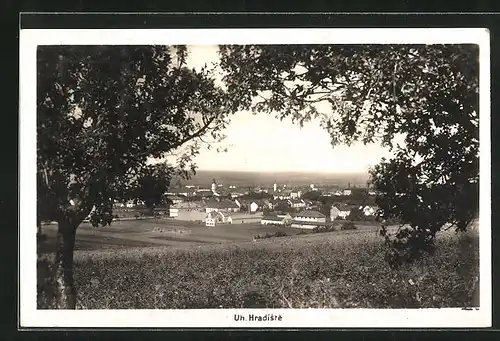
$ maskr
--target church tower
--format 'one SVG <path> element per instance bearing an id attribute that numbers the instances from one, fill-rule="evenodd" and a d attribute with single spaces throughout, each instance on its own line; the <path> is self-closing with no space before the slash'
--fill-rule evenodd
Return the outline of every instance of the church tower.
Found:
<path id="1" fill-rule="evenodd" d="M 216 180 L 214 178 L 211 185 L 211 189 L 213 193 L 215 193 L 217 188 Z"/>
<path id="2" fill-rule="evenodd" d="M 219 193 L 217 191 L 217 184 L 214 178 L 212 182 L 211 189 L 212 192 L 215 196 L 219 196 Z"/>

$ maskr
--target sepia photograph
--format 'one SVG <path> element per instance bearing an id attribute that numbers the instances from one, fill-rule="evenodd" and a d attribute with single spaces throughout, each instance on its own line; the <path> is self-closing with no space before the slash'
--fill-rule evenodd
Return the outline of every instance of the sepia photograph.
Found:
<path id="1" fill-rule="evenodd" d="M 21 31 L 21 166 L 20 284 L 21 320 L 31 327 L 483 327 L 491 325 L 491 254 L 489 102 L 489 35 L 485 29 L 311 29 L 249 30 L 185 30 L 184 39 L 165 30 L 113 30 L 29 30 Z"/>

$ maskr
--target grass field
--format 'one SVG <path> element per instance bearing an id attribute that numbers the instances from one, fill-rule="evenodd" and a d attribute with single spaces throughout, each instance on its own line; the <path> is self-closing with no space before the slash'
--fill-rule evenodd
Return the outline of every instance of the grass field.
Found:
<path id="1" fill-rule="evenodd" d="M 479 267 L 478 236 L 474 232 L 464 235 L 444 234 L 437 240 L 438 248 L 435 254 L 397 270 L 391 270 L 384 261 L 384 246 L 376 233 L 378 227 L 371 225 L 360 225 L 358 230 L 251 240 L 254 235 L 285 230 L 289 235 L 298 233 L 298 229 L 268 227 L 252 224 L 231 225 L 208 228 L 201 225 L 164 220 L 120 222 L 99 230 L 86 226 L 79 227 L 75 257 L 75 277 L 78 293 L 78 307 L 85 309 L 171 309 L 257 307 L 325 308 L 393 308 L 460 307 L 477 305 Z M 43 230 L 49 238 L 39 252 L 52 252 L 55 226 Z M 39 295 L 39 308 L 49 307 L 43 295 Z M 39 278 L 43 278 L 44 262 L 40 261 Z"/>

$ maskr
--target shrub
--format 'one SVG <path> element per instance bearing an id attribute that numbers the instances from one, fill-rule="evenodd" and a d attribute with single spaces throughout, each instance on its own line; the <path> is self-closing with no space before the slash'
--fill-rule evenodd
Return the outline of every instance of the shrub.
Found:
<path id="1" fill-rule="evenodd" d="M 341 230 L 356 230 L 357 228 L 357 226 L 351 221 L 349 221 L 345 223 L 341 226 Z"/>
<path id="2" fill-rule="evenodd" d="M 315 233 L 319 233 L 332 232 L 336 230 L 335 225 L 330 225 L 326 226 L 320 226 L 316 227 L 312 230 L 314 234 Z"/>
<path id="3" fill-rule="evenodd" d="M 267 233 L 264 235 L 258 235 L 254 236 L 254 239 L 265 239 L 275 237 L 282 237 L 289 236 L 285 233 L 280 231 L 278 231 L 274 233 Z"/>

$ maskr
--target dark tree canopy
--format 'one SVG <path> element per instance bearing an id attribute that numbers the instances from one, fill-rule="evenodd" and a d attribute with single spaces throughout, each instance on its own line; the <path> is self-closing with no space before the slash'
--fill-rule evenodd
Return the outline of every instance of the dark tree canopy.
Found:
<path id="1" fill-rule="evenodd" d="M 60 298 L 60 306 L 74 308 L 74 292 L 70 296 L 66 290 L 72 290 L 72 258 L 76 228 L 90 214 L 93 225 L 106 225 L 112 222 L 112 211 L 114 200 L 142 200 L 150 207 L 163 201 L 165 191 L 174 172 L 187 176 L 195 168 L 191 158 L 197 153 L 204 136 L 209 135 L 216 140 L 223 137 L 221 133 L 228 122 L 229 113 L 234 112 L 234 108 L 223 90 L 217 86 L 210 71 L 190 69 L 186 66 L 187 51 L 186 47 L 150 46 L 39 46 L 37 56 L 37 182 L 38 221 L 53 220 L 58 222 L 59 250 L 55 256 L 64 288 L 60 289 L 62 298 L 73 296 L 72 303 Z M 181 148 L 185 149 L 178 157 L 177 166 L 151 162 Z"/>
<path id="2" fill-rule="evenodd" d="M 397 255 L 407 255 L 411 259 L 433 242 L 436 232 L 452 226 L 464 231 L 478 213 L 479 83 L 478 45 L 269 45 L 220 46 L 221 65 L 226 74 L 224 79 L 230 96 L 241 99 L 240 108 L 272 114 L 281 119 L 289 118 L 300 125 L 316 118 L 330 134 L 332 145 L 360 142 L 367 143 L 377 142 L 391 149 L 396 157 L 383 161 L 371 170 L 371 182 L 374 189 L 380 193 L 376 200 L 382 219 L 398 218 L 404 225 L 395 241 L 388 239 Z"/>
<path id="3" fill-rule="evenodd" d="M 226 114 L 228 110 L 223 93 L 205 71 L 198 72 L 185 67 L 186 50 L 181 48 L 174 53 L 171 48 L 160 46 L 71 46 L 51 47 L 39 47 L 38 56 L 38 146 L 37 162 L 39 173 L 39 194 L 47 194 L 58 202 L 49 201 L 53 210 L 40 211 L 48 214 L 45 218 L 58 221 L 68 210 L 81 212 L 76 219 L 86 216 L 94 205 L 96 213 L 108 213 L 113 199 L 129 199 L 136 194 L 137 181 L 152 168 L 145 162 L 150 158 L 159 158 L 185 144 L 209 133 L 217 135 L 226 123 Z M 185 170 L 197 146 L 196 142 L 186 157 L 180 159 L 181 169 Z M 167 177 L 174 169 L 163 168 Z M 69 200 L 76 203 L 70 209 Z"/>

